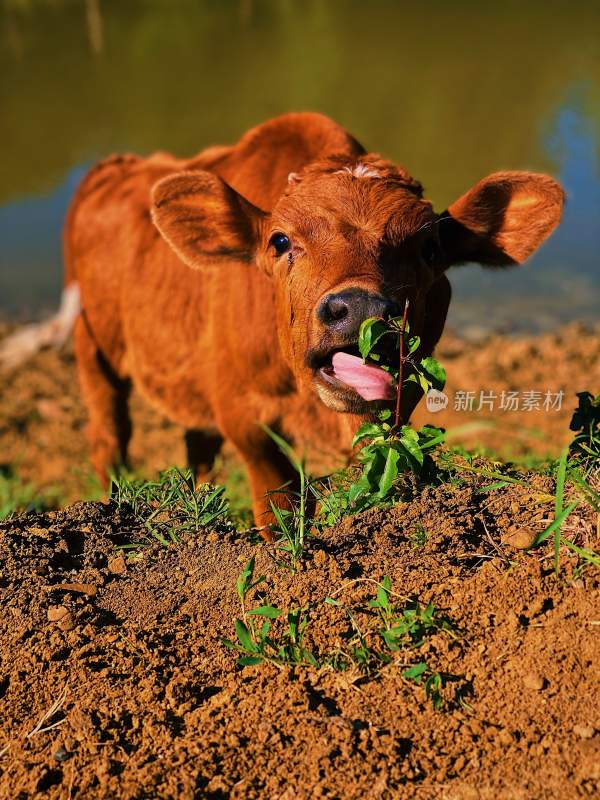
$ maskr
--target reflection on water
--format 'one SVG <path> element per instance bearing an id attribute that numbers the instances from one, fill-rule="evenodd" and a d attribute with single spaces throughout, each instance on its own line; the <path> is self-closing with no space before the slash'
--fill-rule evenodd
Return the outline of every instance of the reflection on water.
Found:
<path id="1" fill-rule="evenodd" d="M 597 319 L 600 302 L 600 273 L 596 265 L 600 243 L 600 178 L 598 168 L 600 113 L 600 5 L 584 1 L 485 4 L 472 2 L 395 3 L 390 0 L 309 0 L 131 1 L 5 0 L 0 13 L 0 137 L 3 159 L 0 169 L 0 314 L 32 315 L 55 305 L 60 287 L 60 229 L 67 202 L 86 165 L 113 151 L 147 152 L 159 148 L 188 156 L 210 143 L 233 141 L 248 127 L 285 110 L 321 110 L 341 122 L 369 148 L 408 166 L 440 210 L 479 178 L 497 169 L 526 168 L 552 172 L 562 180 L 570 198 L 562 227 L 526 267 L 493 273 L 469 266 L 454 271 L 452 322 L 462 328 L 536 329 L 574 318 Z"/>

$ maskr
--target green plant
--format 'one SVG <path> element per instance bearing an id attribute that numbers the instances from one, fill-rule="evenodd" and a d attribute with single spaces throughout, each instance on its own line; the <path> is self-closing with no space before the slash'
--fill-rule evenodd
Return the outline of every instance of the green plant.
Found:
<path id="1" fill-rule="evenodd" d="M 283 611 L 267 603 L 246 611 L 246 596 L 251 590 L 264 581 L 264 575 L 254 581 L 255 558 L 251 558 L 239 577 L 236 586 L 242 609 L 242 617 L 235 620 L 236 643 L 229 639 L 222 639 L 224 646 L 243 654 L 238 660 L 238 665 L 246 666 L 270 663 L 279 666 L 287 666 L 303 664 L 318 667 L 318 661 L 304 645 L 304 634 L 309 618 L 307 608 L 299 607 L 288 610 L 286 616 L 286 627 L 275 636 L 272 632 L 272 622 L 282 616 Z M 256 618 L 262 619 L 261 624 L 257 622 Z"/>
<path id="2" fill-rule="evenodd" d="M 428 666 L 426 662 L 421 661 L 405 670 L 401 675 L 406 679 L 419 684 L 425 676 L 424 689 L 426 697 L 431 700 L 434 709 L 439 710 L 443 705 L 443 698 L 441 691 L 445 684 L 445 676 L 441 673 L 431 670 Z"/>
<path id="3" fill-rule="evenodd" d="M 369 602 L 369 607 L 375 610 L 384 626 L 378 632 L 390 651 L 395 652 L 407 645 L 419 647 L 427 636 L 438 631 L 454 632 L 448 619 L 439 613 L 431 602 L 424 608 L 416 601 L 407 603 L 402 609 L 394 604 L 392 598 L 392 588 L 390 580 L 386 575 L 378 586 L 375 598 Z"/>
<path id="4" fill-rule="evenodd" d="M 600 530 L 600 495 L 598 491 L 600 484 L 600 395 L 594 397 L 588 392 L 577 393 L 578 405 L 573 414 L 569 428 L 576 433 L 568 449 L 564 451 L 556 465 L 556 488 L 554 502 L 554 520 L 536 538 L 531 547 L 537 547 L 553 535 L 554 565 L 555 574 L 559 574 L 561 544 L 577 555 L 581 561 L 600 567 L 600 555 L 592 550 L 579 546 L 562 534 L 561 526 L 572 512 L 583 503 L 587 503 L 597 514 L 597 526 Z M 579 497 L 564 506 L 564 499 L 567 483 L 571 485 Z"/>
<path id="5" fill-rule="evenodd" d="M 284 556 L 283 564 L 295 570 L 304 553 L 306 538 L 312 524 L 312 520 L 308 514 L 309 498 L 313 493 L 311 487 L 312 483 L 306 473 L 304 460 L 298 457 L 291 445 L 267 426 L 263 424 L 263 428 L 277 445 L 298 474 L 299 488 L 295 490 L 288 487 L 281 487 L 272 493 L 279 495 L 283 494 L 290 498 L 289 508 L 280 507 L 270 500 L 271 508 L 276 521 L 273 532 L 278 536 L 277 548 Z"/>
<path id="6" fill-rule="evenodd" d="M 353 583 L 367 582 L 376 584 L 376 596 L 368 602 L 369 612 L 374 611 L 379 624 L 362 628 L 354 610 L 346 606 L 333 596 L 325 598 L 324 603 L 339 608 L 350 621 L 351 631 L 346 637 L 346 644 L 329 653 L 315 654 L 305 645 L 305 633 L 317 604 L 293 608 L 285 612 L 265 600 L 256 607 L 248 608 L 248 594 L 266 580 L 264 576 L 254 579 L 255 561 L 253 556 L 237 578 L 236 587 L 242 613 L 234 622 L 236 640 L 222 639 L 222 643 L 228 648 L 240 654 L 237 663 L 243 667 L 268 663 L 281 667 L 299 665 L 345 671 L 353 668 L 363 675 L 373 675 L 386 665 L 406 663 L 403 657 L 419 648 L 427 637 L 439 631 L 452 636 L 456 635 L 451 623 L 430 604 L 424 607 L 415 601 L 408 601 L 402 608 L 392 600 L 400 597 L 393 590 L 388 576 L 380 582 L 367 578 L 357 579 Z M 426 695 L 438 709 L 442 703 L 441 691 L 448 676 L 435 672 L 423 662 L 406 670 L 402 675 L 420 684 L 422 676 L 427 673 L 424 685 Z"/>
<path id="7" fill-rule="evenodd" d="M 352 666 L 368 676 L 392 663 L 400 665 L 408 654 L 421 647 L 428 636 L 441 631 L 456 638 L 456 632 L 449 620 L 438 611 L 431 603 L 423 608 L 418 601 L 403 600 L 405 605 L 396 604 L 393 598 L 400 598 L 393 590 L 390 579 L 386 576 L 381 582 L 373 581 L 377 587 L 375 597 L 368 602 L 368 607 L 375 611 L 380 626 L 364 630 L 359 624 L 355 613 L 333 597 L 326 598 L 325 602 L 345 610 L 353 631 L 346 646 L 328 657 L 326 663 L 334 669 L 345 670 Z M 402 676 L 419 684 L 426 673 L 427 675 L 424 685 L 425 693 L 437 710 L 443 703 L 441 691 L 447 679 L 460 680 L 457 676 L 449 676 L 431 670 L 425 662 L 419 662 L 403 672 Z M 357 579 L 357 582 L 368 581 L 372 579 Z M 373 634 L 377 636 L 381 645 L 373 638 Z"/>
<path id="8" fill-rule="evenodd" d="M 363 423 L 354 437 L 353 446 L 364 443 L 357 457 L 362 473 L 348 490 L 348 504 L 355 510 L 360 510 L 389 501 L 394 494 L 398 477 L 408 472 L 423 476 L 432 471 L 431 453 L 444 439 L 444 433 L 440 429 L 427 425 L 417 431 L 401 422 L 403 392 L 415 385 L 425 392 L 431 389 L 441 390 L 445 382 L 445 371 L 432 356 L 418 360 L 414 357 L 420 346 L 419 336 L 409 336 L 407 301 L 403 316 L 387 320 L 372 318 L 364 321 L 360 327 L 358 347 L 363 359 L 372 361 L 391 374 L 395 388 L 395 410 L 385 408 L 376 413 L 377 420 Z M 386 363 L 382 346 L 388 343 L 391 336 L 397 346 L 398 364 Z"/>
<path id="9" fill-rule="evenodd" d="M 134 517 L 146 530 L 148 537 L 152 537 L 164 545 L 177 542 L 183 532 L 198 532 L 209 527 L 230 527 L 228 504 L 224 496 L 224 486 L 215 487 L 209 484 L 197 484 L 191 470 L 183 471 L 174 467 L 160 474 L 159 479 L 155 481 L 131 479 L 123 475 L 115 476 L 112 481 L 110 497 L 119 507 L 127 506 Z M 140 544 L 129 546 L 135 548 Z"/>

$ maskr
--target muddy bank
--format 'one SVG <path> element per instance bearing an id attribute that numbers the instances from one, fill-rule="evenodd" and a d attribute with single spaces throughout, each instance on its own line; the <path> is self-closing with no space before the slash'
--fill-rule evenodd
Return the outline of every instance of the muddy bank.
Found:
<path id="1" fill-rule="evenodd" d="M 313 541 L 305 567 L 295 576 L 275 565 L 271 551 L 240 533 L 215 532 L 184 538 L 176 547 L 148 546 L 136 560 L 126 560 L 118 546 L 142 540 L 142 534 L 125 510 L 98 503 L 79 504 L 60 512 L 24 516 L 0 526 L 0 656 L 2 667 L 0 690 L 0 797 L 93 798 L 442 798 L 593 798 L 600 788 L 600 718 L 598 714 L 598 630 L 599 572 L 579 567 L 565 553 L 559 578 L 552 573 L 550 549 L 526 553 L 508 544 L 511 526 L 542 531 L 553 511 L 538 498 L 553 489 L 551 479 L 532 475 L 529 487 L 507 487 L 482 495 L 475 480 L 426 490 L 411 503 L 350 518 Z M 256 555 L 256 575 L 267 579 L 249 594 L 246 609 L 266 602 L 283 610 L 299 606 L 311 609 L 303 642 L 323 667 L 261 665 L 241 668 L 221 637 L 235 638 L 234 621 L 242 614 L 234 583 L 250 556 Z M 368 605 L 382 576 L 389 576 L 397 605 L 432 603 L 449 628 L 432 630 L 366 673 L 350 660 L 343 671 L 332 667 L 332 654 L 350 653 L 356 641 L 355 619 L 369 648 L 381 648 L 376 611 Z M 437 710 L 421 684 L 402 676 L 408 667 L 422 662 L 444 678 Z M 595 519 L 584 510 L 570 519 L 569 535 L 584 546 L 599 548 Z M 273 638 L 284 636 L 284 617 L 273 622 Z M 332 595 L 341 606 L 324 603 Z"/>

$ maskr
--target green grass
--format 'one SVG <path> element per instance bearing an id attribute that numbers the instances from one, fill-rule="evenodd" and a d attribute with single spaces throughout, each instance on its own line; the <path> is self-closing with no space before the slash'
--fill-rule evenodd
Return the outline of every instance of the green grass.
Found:
<path id="1" fill-rule="evenodd" d="M 216 487 L 209 484 L 197 484 L 191 471 L 173 467 L 163 473 L 154 481 L 134 479 L 122 474 L 113 478 L 111 489 L 111 498 L 120 508 L 125 506 L 143 529 L 146 541 L 136 546 L 142 546 L 153 539 L 166 546 L 178 542 L 182 534 L 188 532 L 198 533 L 202 530 L 233 527 L 230 519 L 228 502 L 224 496 L 225 490 L 223 486 Z"/>
<path id="2" fill-rule="evenodd" d="M 557 577 L 560 572 L 561 546 L 576 555 L 581 563 L 600 567 L 600 554 L 588 548 L 583 547 L 562 534 L 562 526 L 573 511 L 581 506 L 588 506 L 596 516 L 596 529 L 600 531 L 600 428 L 600 395 L 594 399 L 590 393 L 582 392 L 579 396 L 579 407 L 574 412 L 570 427 L 576 434 L 571 444 L 556 461 L 542 461 L 534 471 L 555 479 L 555 491 L 553 495 L 535 492 L 539 500 L 554 504 L 554 519 L 535 539 L 530 549 L 538 547 L 552 537 L 554 570 Z M 491 492 L 513 484 L 529 488 L 529 476 L 525 474 L 523 466 L 514 464 L 499 464 L 496 469 L 475 466 L 473 456 L 459 447 L 441 453 L 440 463 L 450 479 L 460 479 L 461 474 L 473 474 L 490 481 L 478 489 L 479 493 Z M 567 492 L 570 498 L 566 503 Z"/>

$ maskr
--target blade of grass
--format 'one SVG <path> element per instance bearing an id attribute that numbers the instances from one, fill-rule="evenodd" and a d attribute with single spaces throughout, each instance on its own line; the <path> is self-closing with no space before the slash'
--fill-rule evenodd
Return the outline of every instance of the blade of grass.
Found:
<path id="1" fill-rule="evenodd" d="M 574 501 L 565 508 L 559 516 L 540 534 L 536 538 L 528 550 L 536 547 L 547 539 L 566 519 L 573 510 L 579 505 L 579 501 Z"/>
<path id="2" fill-rule="evenodd" d="M 555 509 L 555 521 L 559 518 L 563 510 L 563 504 L 565 484 L 565 480 L 567 463 L 567 451 L 565 450 L 559 459 L 556 482 Z M 558 575 L 559 570 L 559 566 L 561 535 L 560 523 L 554 528 L 554 566 L 555 574 Z"/>
<path id="3" fill-rule="evenodd" d="M 568 548 L 585 560 L 594 565 L 600 567 L 600 554 L 594 552 L 588 549 L 579 547 L 569 540 L 563 537 L 562 543 Z"/>

